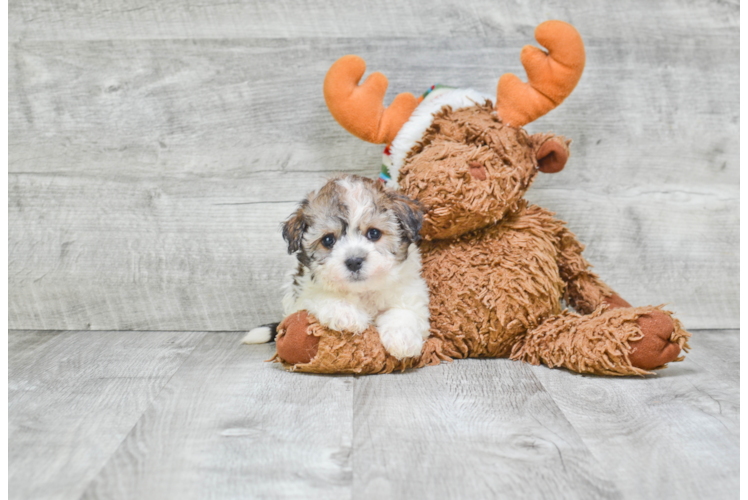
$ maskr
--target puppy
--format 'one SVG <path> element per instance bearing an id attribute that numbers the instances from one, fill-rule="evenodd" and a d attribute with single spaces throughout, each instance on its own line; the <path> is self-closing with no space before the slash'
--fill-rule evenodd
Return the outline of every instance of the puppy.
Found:
<path id="1" fill-rule="evenodd" d="M 334 330 L 361 333 L 372 324 L 376 326 L 383 346 L 390 354 L 399 359 L 420 355 L 424 340 L 429 336 L 429 298 L 427 285 L 421 276 L 421 260 L 418 245 L 423 213 L 416 202 L 374 180 L 354 175 L 341 175 L 332 179 L 319 190 L 310 194 L 283 225 L 283 237 L 288 244 L 288 253 L 297 255 L 298 267 L 283 301 L 285 316 L 300 310 L 306 310 L 315 316 L 321 324 Z M 275 338 L 277 323 L 250 330 L 243 343 L 265 343 Z"/>

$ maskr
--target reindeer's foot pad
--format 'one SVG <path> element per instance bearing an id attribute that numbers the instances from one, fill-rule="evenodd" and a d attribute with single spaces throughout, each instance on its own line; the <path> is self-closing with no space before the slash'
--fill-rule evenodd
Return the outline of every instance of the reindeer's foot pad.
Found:
<path id="1" fill-rule="evenodd" d="M 550 367 L 562 366 L 576 372 L 606 375 L 645 375 L 669 362 L 683 360 L 679 356 L 681 349 L 687 351 L 690 334 L 683 329 L 679 321 L 673 318 L 671 313 L 658 307 L 624 307 L 610 310 L 607 304 L 588 315 L 581 316 L 568 311 L 547 320 L 513 348 L 511 358 L 535 364 L 543 363 Z"/>
<path id="2" fill-rule="evenodd" d="M 637 323 L 642 333 L 642 339 L 631 341 L 629 358 L 633 366 L 646 370 L 651 370 L 663 367 L 669 362 L 680 361 L 684 358 L 680 357 L 681 349 L 688 349 L 687 341 L 691 334 L 682 329 L 679 320 L 673 320 L 670 314 L 656 309 L 650 313 L 641 316 L 637 319 Z"/>
<path id="3" fill-rule="evenodd" d="M 312 361 L 315 357 L 318 351 L 319 343 L 319 336 L 314 335 L 313 331 L 310 330 L 310 317 L 306 311 L 299 311 L 288 316 L 277 327 L 276 347 L 277 353 L 275 358 L 289 365 L 306 364 Z"/>
<path id="4" fill-rule="evenodd" d="M 316 318 L 305 311 L 300 311 L 289 316 L 280 323 L 276 340 L 277 353 L 272 360 L 282 363 L 288 370 L 315 373 L 342 373 L 365 374 L 387 373 L 436 364 L 451 358 L 442 353 L 440 339 L 430 338 L 425 341 L 420 357 L 399 360 L 387 353 L 381 343 L 378 332 L 375 327 L 371 326 L 359 335 L 346 331 L 340 332 L 326 328 L 318 322 Z"/>

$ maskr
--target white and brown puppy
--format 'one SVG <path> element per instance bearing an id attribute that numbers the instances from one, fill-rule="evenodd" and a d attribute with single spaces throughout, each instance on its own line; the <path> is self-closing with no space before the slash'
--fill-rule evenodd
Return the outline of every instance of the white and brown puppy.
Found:
<path id="1" fill-rule="evenodd" d="M 427 286 L 421 275 L 421 259 L 417 245 L 423 218 L 422 211 L 416 202 L 374 180 L 354 175 L 342 175 L 332 179 L 317 192 L 312 192 L 300 205 L 298 209 L 284 224 L 283 236 L 287 243 L 289 253 L 295 253 L 298 259 L 298 268 L 283 301 L 285 316 L 300 310 L 307 310 L 324 325 L 334 330 L 361 333 L 372 324 L 376 326 L 383 346 L 392 355 L 400 359 L 420 355 L 424 340 L 429 336 L 429 299 Z M 243 343 L 263 343 L 274 339 L 276 323 L 254 329 L 244 338 Z"/>

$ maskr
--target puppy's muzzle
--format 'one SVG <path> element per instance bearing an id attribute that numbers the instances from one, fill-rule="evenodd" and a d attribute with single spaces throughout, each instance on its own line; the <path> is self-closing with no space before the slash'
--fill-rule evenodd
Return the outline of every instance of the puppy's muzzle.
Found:
<path id="1" fill-rule="evenodd" d="M 360 270 L 363 265 L 364 258 L 360 257 L 354 257 L 346 260 L 345 263 L 346 267 L 352 272 L 356 272 Z"/>

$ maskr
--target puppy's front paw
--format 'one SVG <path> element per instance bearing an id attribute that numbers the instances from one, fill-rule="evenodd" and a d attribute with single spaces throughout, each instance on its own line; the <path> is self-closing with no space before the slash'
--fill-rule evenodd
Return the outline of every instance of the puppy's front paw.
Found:
<path id="1" fill-rule="evenodd" d="M 407 358 L 420 356 L 424 342 L 421 334 L 416 330 L 407 326 L 394 324 L 382 324 L 378 328 L 381 343 L 387 352 L 399 360 Z"/>
<path id="2" fill-rule="evenodd" d="M 315 314 L 321 324 L 333 330 L 340 331 L 348 331 L 355 334 L 360 334 L 368 328 L 371 320 L 367 314 L 350 304 L 342 301 L 327 304 L 319 309 Z"/>
<path id="3" fill-rule="evenodd" d="M 398 359 L 420 356 L 425 339 L 429 336 L 428 309 L 422 312 L 411 310 L 394 308 L 385 312 L 378 317 L 376 322 L 381 342 L 387 352 Z"/>

